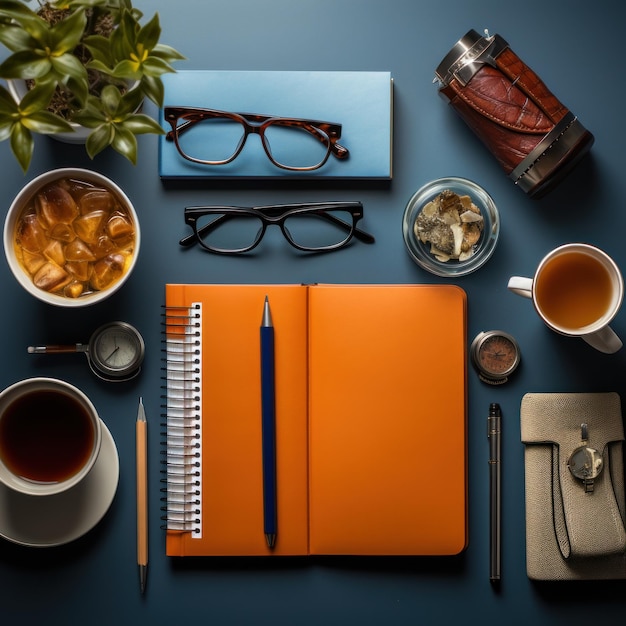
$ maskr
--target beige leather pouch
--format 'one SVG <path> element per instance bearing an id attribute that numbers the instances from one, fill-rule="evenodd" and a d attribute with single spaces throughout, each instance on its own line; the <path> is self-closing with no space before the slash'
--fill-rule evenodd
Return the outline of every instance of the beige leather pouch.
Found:
<path id="1" fill-rule="evenodd" d="M 523 397 L 520 410 L 521 438 L 525 448 L 526 551 L 528 576 L 535 580 L 604 579 L 626 579 L 626 515 L 623 448 L 624 434 L 620 397 L 615 393 L 528 393 Z M 584 482 L 573 476 L 568 467 L 568 458 L 582 443 L 581 424 L 586 424 L 587 445 L 602 453 L 603 469 L 593 482 L 593 492 L 586 492 Z"/>

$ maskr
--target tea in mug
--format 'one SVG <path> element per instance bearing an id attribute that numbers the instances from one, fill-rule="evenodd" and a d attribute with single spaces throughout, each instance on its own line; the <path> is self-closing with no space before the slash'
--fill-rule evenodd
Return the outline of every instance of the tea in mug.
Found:
<path id="1" fill-rule="evenodd" d="M 5 465 L 13 474 L 27 480 L 39 483 L 56 483 L 65 481 L 80 471 L 90 459 L 94 446 L 96 435 L 93 423 L 89 413 L 84 406 L 69 394 L 52 390 L 37 390 L 17 398 L 7 406 L 0 420 L 0 457 Z"/>
<path id="2" fill-rule="evenodd" d="M 595 323 L 602 318 L 611 307 L 614 290 L 610 273 L 601 261 L 590 255 L 582 252 L 572 251 L 557 255 L 546 263 L 536 279 L 535 292 L 535 299 L 537 306 L 543 314 L 554 326 L 575 331 Z"/>

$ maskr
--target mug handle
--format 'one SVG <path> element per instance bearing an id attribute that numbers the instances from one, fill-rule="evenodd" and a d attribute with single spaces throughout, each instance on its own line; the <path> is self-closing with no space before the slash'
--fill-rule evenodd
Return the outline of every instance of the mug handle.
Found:
<path id="1" fill-rule="evenodd" d="M 608 326 L 605 327 L 593 333 L 582 335 L 583 340 L 596 349 L 604 353 L 613 354 L 622 348 L 622 342 L 615 332 Z"/>
<path id="2" fill-rule="evenodd" d="M 532 298 L 532 291 L 533 279 L 524 277 L 514 276 L 509 279 L 508 285 L 508 289 L 514 293 L 523 297 Z"/>

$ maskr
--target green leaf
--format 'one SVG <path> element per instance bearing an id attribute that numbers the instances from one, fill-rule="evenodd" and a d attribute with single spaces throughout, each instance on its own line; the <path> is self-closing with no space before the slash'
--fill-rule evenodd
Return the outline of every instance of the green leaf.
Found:
<path id="1" fill-rule="evenodd" d="M 114 60 L 110 48 L 109 39 L 99 35 L 92 35 L 85 38 L 83 42 L 87 47 L 93 58 L 93 60 L 106 67 L 112 67 L 114 64 Z"/>
<path id="2" fill-rule="evenodd" d="M 80 42 L 87 23 L 87 19 L 84 10 L 80 9 L 73 13 L 68 17 L 60 21 L 49 30 L 52 51 L 50 52 L 53 56 L 73 51 Z"/>
<path id="3" fill-rule="evenodd" d="M 88 79 L 87 72 L 83 64 L 73 55 L 73 54 L 68 53 L 58 56 L 53 56 L 51 59 L 52 66 L 57 75 L 66 79 L 71 77 L 75 80 L 85 83 L 85 87 Z"/>
<path id="4" fill-rule="evenodd" d="M 63 132 L 72 132 L 74 129 L 68 122 L 48 111 L 38 111 L 27 117 L 22 118 L 22 125 L 32 131 L 42 134 L 55 134 Z"/>
<path id="5" fill-rule="evenodd" d="M 22 116 L 29 116 L 36 112 L 44 110 L 47 108 L 55 88 L 54 84 L 50 83 L 45 83 L 37 85 L 31 89 L 26 91 L 17 108 Z"/>
<path id="6" fill-rule="evenodd" d="M 102 125 L 106 123 L 106 118 L 102 115 L 95 114 L 82 111 L 79 115 L 74 116 L 73 121 L 78 124 L 87 128 L 95 129 Z"/>
<path id="7" fill-rule="evenodd" d="M 87 83 L 83 80 L 77 80 L 70 76 L 67 80 L 67 88 L 71 91 L 73 95 L 82 107 L 89 94 L 88 89 Z"/>
<path id="8" fill-rule="evenodd" d="M 141 68 L 136 62 L 129 60 L 123 60 L 115 66 L 111 72 L 111 75 L 117 78 L 131 80 L 139 80 L 141 77 Z"/>
<path id="9" fill-rule="evenodd" d="M 126 92 L 121 98 L 116 108 L 115 115 L 116 118 L 126 118 L 135 114 L 135 113 L 140 107 L 144 99 L 144 95 L 139 86 L 134 86 Z"/>
<path id="10" fill-rule="evenodd" d="M 4 87 L 0 84 L 0 112 L 17 111 L 17 106 L 18 106 L 10 92 Z"/>
<path id="11" fill-rule="evenodd" d="M 165 61 L 157 57 L 149 56 L 142 65 L 145 74 L 149 76 L 159 76 L 165 73 L 171 73 L 175 70 Z"/>
<path id="12" fill-rule="evenodd" d="M 3 25 L 0 29 L 0 42 L 8 49 L 13 52 L 28 49 L 36 48 L 38 44 L 21 26 L 17 25 L 13 26 L 7 25 Z"/>
<path id="13" fill-rule="evenodd" d="M 114 134 L 114 129 L 104 124 L 92 131 L 87 138 L 85 147 L 89 157 L 92 159 L 99 153 L 111 144 Z"/>
<path id="14" fill-rule="evenodd" d="M 164 92 L 164 87 L 162 81 L 156 77 L 148 76 L 144 76 L 141 82 L 141 88 L 143 92 L 149 99 L 160 107 L 163 106 Z"/>
<path id="15" fill-rule="evenodd" d="M 112 33 L 111 38 L 114 53 L 117 58 L 123 58 L 128 55 L 129 51 L 134 49 L 136 40 L 137 33 L 141 28 L 139 22 L 130 11 L 122 11 L 120 22 L 118 28 Z"/>
<path id="16" fill-rule="evenodd" d="M 67 78 L 67 87 L 76 98 L 82 106 L 88 97 L 88 83 L 80 77 L 71 76 Z"/>
<path id="17" fill-rule="evenodd" d="M 34 12 L 18 0 L 2 0 L 0 3 L 0 14 L 6 14 L 13 18 L 18 19 L 24 17 L 26 18 L 35 16 Z"/>
<path id="18" fill-rule="evenodd" d="M 99 60 L 91 60 L 87 65 L 87 69 L 95 70 L 102 73 L 106 75 L 113 75 L 113 71 L 108 65 L 103 62 Z"/>
<path id="19" fill-rule="evenodd" d="M 112 148 L 125 157 L 135 165 L 137 161 L 137 141 L 135 135 L 127 129 L 117 127 L 115 135 L 111 144 Z"/>
<path id="20" fill-rule="evenodd" d="M 31 132 L 20 124 L 15 124 L 12 129 L 10 139 L 11 149 L 16 159 L 25 173 L 28 170 L 32 157 L 34 146 L 34 141 Z"/>
<path id="21" fill-rule="evenodd" d="M 9 120 L 5 120 L 0 114 L 0 142 L 4 141 L 10 137 L 13 125 L 13 123 Z"/>
<path id="22" fill-rule="evenodd" d="M 32 78 L 36 79 L 45 76 L 50 70 L 52 66 L 50 61 L 47 57 L 43 57 L 35 52 L 29 50 L 25 50 L 14 53 L 3 62 L 0 66 L 0 75 L 4 78 L 18 78 L 27 79 Z"/>
<path id="23" fill-rule="evenodd" d="M 103 109 L 103 105 L 100 99 L 93 96 L 88 98 L 88 99 L 83 109 L 76 114 L 73 118 L 73 121 L 88 128 L 96 128 L 107 121 L 107 116 Z"/>
<path id="24" fill-rule="evenodd" d="M 151 20 L 140 29 L 137 35 L 137 43 L 142 46 L 145 50 L 151 51 L 157 44 L 159 40 L 161 32 L 158 13 L 156 13 Z"/>
<path id="25" fill-rule="evenodd" d="M 151 50 L 151 55 L 162 59 L 166 61 L 182 60 L 186 60 L 186 57 L 172 47 L 164 44 L 159 44 Z"/>
<path id="26" fill-rule="evenodd" d="M 165 132 L 157 122 L 146 114 L 137 114 L 123 122 L 123 127 L 135 134 L 165 134 Z"/>
<path id="27" fill-rule="evenodd" d="M 18 23 L 20 27 L 41 45 L 48 45 L 50 28 L 46 21 L 41 18 L 34 12 L 23 5 L 18 9 L 14 8 L 9 10 L 2 10 L 0 12 L 10 17 Z"/>
<path id="28" fill-rule="evenodd" d="M 101 100 L 103 104 L 104 110 L 114 115 L 116 111 L 120 102 L 121 96 L 118 90 L 114 86 L 108 85 L 103 90 L 101 96 Z"/>

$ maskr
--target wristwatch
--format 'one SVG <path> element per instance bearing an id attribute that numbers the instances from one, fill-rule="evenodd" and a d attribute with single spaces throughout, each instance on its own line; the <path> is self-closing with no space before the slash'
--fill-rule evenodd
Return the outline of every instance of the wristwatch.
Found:
<path id="1" fill-rule="evenodd" d="M 596 449 L 589 446 L 588 426 L 587 423 L 581 423 L 581 445 L 572 452 L 567 461 L 567 466 L 574 477 L 582 481 L 585 489 L 585 493 L 593 493 L 594 489 L 594 481 L 602 472 L 604 463 L 601 452 Z"/>

